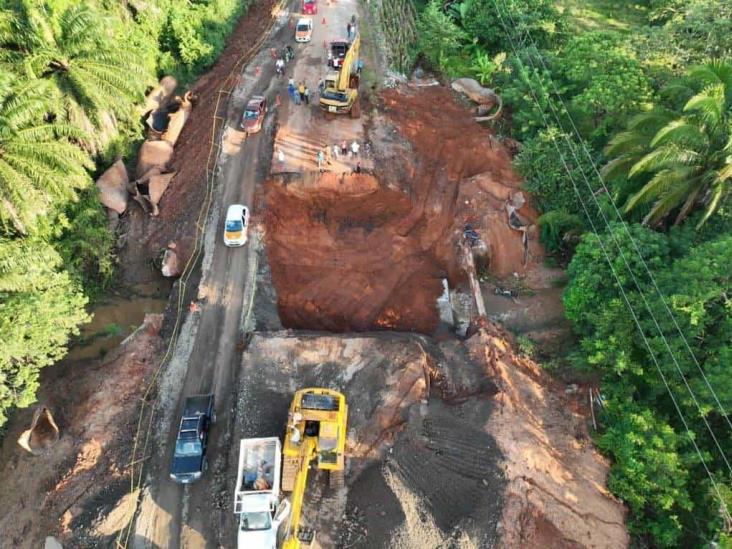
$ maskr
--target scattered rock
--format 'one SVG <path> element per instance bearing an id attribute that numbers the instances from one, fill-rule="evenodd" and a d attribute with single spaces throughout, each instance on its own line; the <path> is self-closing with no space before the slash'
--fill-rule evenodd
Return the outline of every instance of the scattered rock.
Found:
<path id="1" fill-rule="evenodd" d="M 62 545 L 55 537 L 51 536 L 47 536 L 45 539 L 44 549 L 63 549 Z"/>
<path id="2" fill-rule="evenodd" d="M 127 209 L 129 202 L 129 195 L 127 191 L 127 187 L 129 180 L 126 168 L 122 160 L 120 158 L 98 178 L 96 185 L 100 194 L 100 200 L 104 206 L 114 211 L 118 214 L 123 214 Z"/>
<path id="3" fill-rule="evenodd" d="M 171 243 L 165 251 L 163 256 L 162 263 L 161 272 L 165 277 L 174 278 L 180 276 L 182 272 L 183 266 L 176 251 L 176 243 Z"/>
<path id="4" fill-rule="evenodd" d="M 47 452 L 59 439 L 59 429 L 50 410 L 44 406 L 39 406 L 34 413 L 30 428 L 22 433 L 18 440 L 19 445 L 34 455 L 41 455 Z"/>

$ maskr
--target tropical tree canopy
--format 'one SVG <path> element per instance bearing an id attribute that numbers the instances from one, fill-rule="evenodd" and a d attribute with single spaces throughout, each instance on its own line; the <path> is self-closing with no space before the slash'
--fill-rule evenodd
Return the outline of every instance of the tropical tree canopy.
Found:
<path id="1" fill-rule="evenodd" d="M 77 190 L 88 186 L 91 182 L 87 170 L 94 167 L 87 155 L 72 142 L 84 138 L 83 132 L 67 123 L 49 118 L 48 86 L 43 82 L 27 81 L 11 84 L 8 75 L 0 78 L 0 222 L 20 233 L 32 232 L 37 228 L 40 220 L 55 207 L 75 199 Z"/>
<path id="2" fill-rule="evenodd" d="M 53 91 L 59 117 L 83 129 L 101 128 L 105 115 L 127 115 L 132 102 L 141 99 L 145 86 L 145 76 L 138 53 L 126 46 L 126 40 L 116 40 L 114 26 L 107 23 L 104 17 L 90 8 L 86 3 L 74 3 L 56 8 L 53 4 L 31 0 L 20 0 L 5 16 L 0 33 L 2 60 L 19 67 L 30 79 L 46 79 L 53 83 Z"/>
<path id="3" fill-rule="evenodd" d="M 625 208 L 628 212 L 651 205 L 643 221 L 647 224 L 657 224 L 670 216 L 674 216 L 674 224 L 679 224 L 697 208 L 703 208 L 705 214 L 700 218 L 699 225 L 704 224 L 719 207 L 728 194 L 732 180 L 732 65 L 729 61 L 715 60 L 690 70 L 686 86 L 672 85 L 665 92 L 683 100 L 679 108 L 657 107 L 649 112 L 636 116 L 630 123 L 627 130 L 612 139 L 605 152 L 612 159 L 605 167 L 604 172 L 607 177 L 625 177 L 639 186 L 627 199 Z"/>

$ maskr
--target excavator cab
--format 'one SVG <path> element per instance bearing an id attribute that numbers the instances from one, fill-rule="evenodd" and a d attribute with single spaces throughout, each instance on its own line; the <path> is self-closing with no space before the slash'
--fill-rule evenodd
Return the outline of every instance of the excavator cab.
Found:
<path id="1" fill-rule="evenodd" d="M 283 451 L 284 457 L 283 462 L 282 491 L 291 492 L 292 507 L 291 520 L 283 547 L 287 549 L 295 549 L 313 542 L 315 533 L 312 529 L 304 527 L 300 523 L 308 473 L 311 463 L 315 463 L 317 469 L 330 471 L 331 486 L 338 488 L 342 486 L 345 467 L 345 447 L 348 409 L 344 395 L 336 391 L 322 388 L 310 388 L 296 391 L 289 411 L 287 429 Z"/>

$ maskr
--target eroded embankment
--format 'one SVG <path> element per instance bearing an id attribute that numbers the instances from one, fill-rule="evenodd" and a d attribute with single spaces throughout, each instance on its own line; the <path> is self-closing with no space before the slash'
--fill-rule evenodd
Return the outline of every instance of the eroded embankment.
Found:
<path id="1" fill-rule="evenodd" d="M 151 374 L 161 353 L 163 341 L 159 335 L 163 315 L 147 315 L 142 326 L 102 362 L 61 362 L 44 371 L 38 398 L 54 412 L 61 434 L 59 441 L 39 457 L 21 451 L 15 444 L 21 424 L 17 420 L 6 435 L 0 454 L 0 476 L 3 480 L 3 489 L 0 493 L 0 507 L 9 511 L 0 516 L 0 547 L 35 548 L 42 546 L 45 535 L 56 535 L 68 547 L 101 547 L 111 545 L 114 534 L 130 519 L 134 509 L 131 499 L 119 499 L 129 492 L 129 468 L 134 429 L 138 420 L 140 387 Z M 29 417 L 32 410 L 21 410 L 18 417 Z"/>
<path id="2" fill-rule="evenodd" d="M 511 170 L 509 153 L 473 120 L 467 110 L 455 102 L 450 91 L 440 87 L 416 89 L 405 87 L 383 95 L 383 114 L 371 119 L 375 169 L 373 174 L 294 174 L 268 181 L 265 219 L 268 256 L 277 293 L 280 317 L 286 327 L 341 331 L 387 329 L 433 333 L 438 321 L 435 300 L 442 291 L 441 278 L 448 278 L 452 286 L 464 281 L 457 248 L 466 222 L 476 228 L 489 246 L 491 271 L 499 277 L 528 271 L 541 260 L 542 252 L 530 231 L 530 254 L 526 255 L 521 234 L 508 226 L 505 204 L 519 189 L 519 180 Z M 531 222 L 537 215 L 526 205 L 519 212 Z"/>

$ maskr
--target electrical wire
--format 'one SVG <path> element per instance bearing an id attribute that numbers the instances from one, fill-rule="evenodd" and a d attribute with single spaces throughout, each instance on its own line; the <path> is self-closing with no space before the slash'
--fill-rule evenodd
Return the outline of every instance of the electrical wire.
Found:
<path id="1" fill-rule="evenodd" d="M 672 391 L 639 321 L 638 317 L 622 285 L 602 239 L 599 234 L 585 202 L 572 175 L 564 154 L 559 147 L 554 138 L 551 139 L 553 143 L 584 212 L 590 224 L 607 263 L 644 343 L 675 408 L 677 413 L 706 473 L 719 500 L 722 511 L 728 520 L 732 520 L 720 490 L 696 442 L 695 437 L 690 428 Z M 515 56 L 520 61 L 513 37 L 509 31 L 498 4 L 498 0 L 493 0 L 499 18 L 508 38 Z M 540 104 L 531 82 L 527 80 L 530 93 L 541 115 L 544 124 L 548 129 L 549 123 L 545 113 Z M 551 97 L 548 97 L 547 103 L 551 105 Z M 604 216 L 603 218 L 609 229 L 609 224 Z M 570 141 L 570 151 L 574 151 Z M 722 452 L 723 459 L 727 462 L 726 458 Z M 599 210 L 599 203 L 595 200 L 596 204 Z M 556 117 L 556 111 L 552 109 Z M 626 266 L 630 269 L 626 261 Z"/>
<path id="2" fill-rule="evenodd" d="M 690 395 L 702 419 L 731 475 L 732 475 L 732 468 L 714 432 L 709 424 L 693 391 L 681 369 L 681 367 L 650 306 L 615 234 L 611 231 L 609 222 L 597 199 L 587 176 L 581 167 L 571 140 L 565 135 L 565 139 L 593 200 L 617 249 L 650 316 L 669 354 L 682 381 Z M 547 93 L 547 103 L 559 127 L 564 130 L 556 110 L 551 100 L 551 96 Z M 626 230 L 643 262 L 642 255 L 626 226 Z M 531 59 L 531 54 L 527 53 L 527 57 L 533 70 L 537 70 Z M 566 105 L 562 100 L 565 112 L 568 118 L 572 120 Z M 544 69 L 548 75 L 548 81 L 554 82 L 544 64 Z M 516 27 L 516 23 L 511 16 L 511 23 Z M 538 52 L 535 42 L 533 44 L 534 50 Z M 580 135 L 579 136 L 580 143 L 584 143 Z M 608 198 L 614 203 L 608 192 Z M 529 37 L 531 33 L 525 32 Z M 526 80 L 530 87 L 530 81 Z M 542 91 L 547 92 L 543 88 L 542 84 Z"/>
<path id="3" fill-rule="evenodd" d="M 633 237 L 607 186 L 574 121 L 570 114 L 566 103 L 560 93 L 553 79 L 549 76 L 549 81 L 553 89 L 553 93 L 561 102 L 573 131 L 604 191 L 608 197 L 618 220 L 624 229 L 634 248 L 651 282 L 675 328 L 679 334 L 696 367 L 701 375 L 714 400 L 726 422 L 732 431 L 732 422 L 702 368 L 699 362 L 668 304 L 644 258 L 636 241 Z M 546 65 L 542 56 L 538 54 L 538 47 L 531 33 L 526 29 L 525 34 L 531 42 L 538 59 L 547 75 L 551 74 Z M 574 153 L 574 149 L 570 148 L 583 176 L 584 172 L 579 164 L 579 160 Z M 604 213 L 598 204 L 598 209 L 604 218 Z M 509 11 L 509 15 L 515 27 L 515 22 Z M 557 120 L 562 130 L 564 129 L 559 120 Z M 592 193 L 593 198 L 597 204 L 596 196 Z M 532 57 L 528 53 L 529 61 Z"/>

